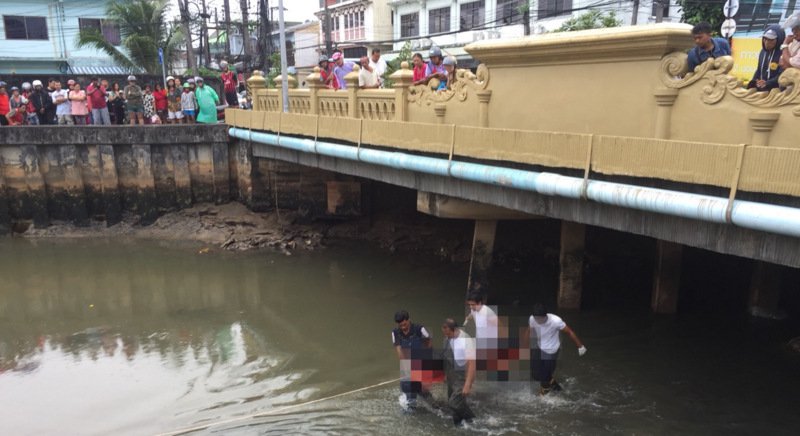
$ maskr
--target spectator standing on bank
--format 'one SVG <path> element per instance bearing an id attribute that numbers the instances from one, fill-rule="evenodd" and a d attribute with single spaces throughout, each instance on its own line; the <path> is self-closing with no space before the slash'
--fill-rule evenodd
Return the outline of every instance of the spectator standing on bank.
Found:
<path id="1" fill-rule="evenodd" d="M 55 81 L 54 83 L 55 89 L 52 94 L 52 100 L 56 107 L 57 125 L 74 125 L 74 121 L 71 114 L 71 103 L 69 100 L 69 91 L 62 89 L 61 81 Z"/>
<path id="2" fill-rule="evenodd" d="M 228 62 L 224 60 L 220 62 L 220 67 L 222 71 L 220 78 L 223 84 L 223 90 L 225 97 L 228 106 L 238 108 L 239 106 L 238 99 L 238 95 L 236 91 L 237 85 L 237 80 L 235 72 L 229 70 Z"/>
<path id="3" fill-rule="evenodd" d="M 167 103 L 168 115 L 167 119 L 170 124 L 182 123 L 183 118 L 183 114 L 181 106 L 181 90 L 176 85 L 176 79 L 169 77 L 167 79 Z"/>
<path id="4" fill-rule="evenodd" d="M 86 92 L 81 89 L 81 84 L 74 82 L 70 91 L 69 92 L 69 98 L 71 106 L 71 114 L 76 125 L 87 125 L 87 117 L 89 113 Z"/>
<path id="5" fill-rule="evenodd" d="M 217 106 L 219 103 L 219 98 L 215 90 L 209 86 L 205 86 L 203 78 L 199 76 L 195 78 L 196 87 L 195 94 L 198 112 L 196 118 L 198 123 L 210 124 L 214 124 L 218 122 L 217 115 Z"/>
<path id="6" fill-rule="evenodd" d="M 26 117 L 25 124 L 30 125 L 38 125 L 38 118 L 35 107 L 32 101 L 33 90 L 30 82 L 24 82 L 22 86 L 22 96 L 27 100 L 26 111 Z"/>
<path id="7" fill-rule="evenodd" d="M 188 82 L 183 85 L 183 93 L 181 97 L 181 107 L 185 118 L 188 124 L 195 124 L 196 111 L 197 107 L 195 94 L 192 89 L 190 84 Z"/>
<path id="8" fill-rule="evenodd" d="M 43 87 L 42 81 L 36 80 L 32 81 L 33 91 L 30 98 L 34 108 L 34 113 L 36 116 L 36 124 L 46 124 L 46 116 L 48 107 L 53 105 L 51 98 Z"/>
<path id="9" fill-rule="evenodd" d="M 7 85 L 5 81 L 0 81 L 0 125 L 4 126 L 8 126 L 10 124 L 7 116 L 10 111 L 10 100 L 7 91 Z"/>
<path id="10" fill-rule="evenodd" d="M 692 28 L 691 32 L 696 46 L 689 51 L 688 56 L 688 71 L 693 73 L 697 66 L 703 63 L 708 59 L 731 55 L 731 49 L 727 39 L 711 36 L 712 29 L 710 24 L 706 22 L 700 22 Z"/>
<path id="11" fill-rule="evenodd" d="M 112 116 L 112 120 L 113 124 L 120 125 L 124 124 L 125 112 L 125 103 L 122 90 L 121 91 L 119 83 L 115 82 L 107 93 L 107 98 L 110 109 L 110 113 Z"/>
<path id="12" fill-rule="evenodd" d="M 10 110 L 8 114 L 8 118 L 9 124 L 13 126 L 24 125 L 26 118 L 26 110 L 28 101 L 21 94 L 19 88 L 15 87 L 11 87 L 11 94 L 9 98 L 9 102 Z"/>
<path id="13" fill-rule="evenodd" d="M 381 56 L 381 52 L 379 48 L 374 48 L 371 53 L 371 56 L 369 60 L 369 65 L 374 72 L 377 77 L 379 85 L 382 88 L 384 85 L 384 76 L 386 72 L 387 67 L 387 63 Z"/>
<path id="14" fill-rule="evenodd" d="M 168 104 L 167 93 L 165 89 L 163 89 L 161 84 L 157 82 L 155 85 L 155 88 L 153 92 L 153 97 L 155 101 L 155 109 L 158 116 L 162 124 L 166 124 L 167 120 Z"/>
<path id="15" fill-rule="evenodd" d="M 157 114 L 156 115 L 155 101 L 154 97 L 152 93 L 152 89 L 150 85 L 145 85 L 143 98 L 144 116 L 146 124 L 158 124 L 159 120 Z"/>
<path id="16" fill-rule="evenodd" d="M 56 90 L 56 86 L 57 80 L 51 77 L 48 81 L 48 85 L 46 91 L 51 101 L 47 108 L 45 112 L 40 118 L 40 124 L 46 124 L 53 125 L 58 123 L 56 116 L 57 107 L 53 101 L 52 95 Z"/>
<path id="17" fill-rule="evenodd" d="M 107 89 L 105 86 L 101 85 L 98 77 L 93 77 L 86 91 L 91 107 L 92 119 L 94 125 L 110 125 L 111 123 L 107 100 Z"/>
<path id="18" fill-rule="evenodd" d="M 131 125 L 137 124 L 144 125 L 144 109 L 143 102 L 144 94 L 141 87 L 137 84 L 137 80 L 135 76 L 131 75 L 127 77 L 129 84 L 124 88 L 123 97 L 125 100 L 128 113 L 128 117 Z"/>

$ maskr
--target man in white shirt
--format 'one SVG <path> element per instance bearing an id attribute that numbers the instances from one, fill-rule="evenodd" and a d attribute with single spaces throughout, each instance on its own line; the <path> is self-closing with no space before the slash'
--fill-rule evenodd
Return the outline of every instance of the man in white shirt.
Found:
<path id="1" fill-rule="evenodd" d="M 468 334 L 458 327 L 457 323 L 452 319 L 446 319 L 442 326 L 442 331 L 445 338 L 443 356 L 447 390 L 447 403 L 452 413 L 454 424 L 461 425 L 463 421 L 470 421 L 475 415 L 467 404 L 466 397 L 470 394 L 475 378 L 476 369 L 475 360 L 475 342 Z"/>
<path id="2" fill-rule="evenodd" d="M 587 350 L 572 329 L 558 316 L 547 312 L 545 307 L 541 304 L 536 304 L 529 319 L 529 339 L 536 339 L 536 346 L 532 344 L 531 365 L 533 380 L 540 382 L 540 395 L 545 395 L 551 391 L 560 391 L 561 387 L 554 378 L 560 343 L 559 333 L 563 331 L 569 336 L 578 348 L 579 356 L 583 356 Z"/>
<path id="3" fill-rule="evenodd" d="M 484 298 L 480 290 L 473 290 L 468 295 L 466 302 L 471 311 L 463 321 L 465 326 L 471 318 L 474 322 L 477 354 L 477 370 L 485 373 L 487 381 L 508 381 L 508 367 L 504 365 L 502 369 L 498 366 L 499 332 L 499 321 L 496 312 L 489 306 L 484 304 Z"/>
<path id="4" fill-rule="evenodd" d="M 387 68 L 387 64 L 385 60 L 381 57 L 381 53 L 380 49 L 374 48 L 371 53 L 371 57 L 369 62 L 370 66 L 374 71 L 377 76 L 380 87 L 383 87 L 384 77 L 383 77 L 386 72 Z"/>
<path id="5" fill-rule="evenodd" d="M 51 97 L 56 107 L 57 124 L 62 125 L 73 125 L 74 123 L 71 113 L 71 103 L 68 98 L 69 94 L 69 91 L 62 89 L 61 82 L 56 80 L 54 84 L 55 90 L 51 93 Z"/>
<path id="6" fill-rule="evenodd" d="M 780 47 L 782 51 L 780 62 L 781 65 L 784 69 L 792 67 L 796 68 L 800 68 L 800 24 L 799 24 L 792 27 L 792 33 L 786 36 L 786 39 Z"/>
<path id="7" fill-rule="evenodd" d="M 370 65 L 369 59 L 364 55 L 360 60 L 360 64 L 361 68 L 359 72 L 359 89 L 373 89 L 379 87 L 379 82 L 378 77 L 374 69 Z"/>

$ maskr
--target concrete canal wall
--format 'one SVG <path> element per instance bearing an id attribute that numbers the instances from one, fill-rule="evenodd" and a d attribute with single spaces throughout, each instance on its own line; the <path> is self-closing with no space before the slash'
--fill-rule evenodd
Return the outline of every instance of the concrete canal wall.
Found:
<path id="1" fill-rule="evenodd" d="M 106 221 L 109 226 L 119 222 L 126 213 L 138 215 L 142 224 L 149 224 L 162 213 L 189 207 L 194 203 L 240 201 L 255 210 L 267 210 L 276 206 L 301 210 L 311 214 L 325 212 L 327 191 L 325 182 L 344 179 L 326 171 L 301 167 L 293 164 L 252 158 L 252 147 L 245 141 L 230 142 L 225 125 L 149 126 L 78 127 L 62 126 L 1 128 L 0 133 L 0 234 L 9 233 L 15 223 L 32 223 L 37 227 L 45 227 L 55 220 L 70 221 L 81 226 L 89 224 L 90 220 Z"/>

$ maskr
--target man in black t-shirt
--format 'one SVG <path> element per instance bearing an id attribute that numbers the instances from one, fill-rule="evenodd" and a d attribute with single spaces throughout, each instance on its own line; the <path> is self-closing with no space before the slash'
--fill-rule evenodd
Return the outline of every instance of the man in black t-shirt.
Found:
<path id="1" fill-rule="evenodd" d="M 395 313 L 394 319 L 398 326 L 392 332 L 392 339 L 400 364 L 401 379 L 400 386 L 402 391 L 405 395 L 409 407 L 414 408 L 417 395 L 423 393 L 422 381 L 412 379 L 412 368 L 425 369 L 421 367 L 432 358 L 431 347 L 431 337 L 424 326 L 416 324 L 410 322 L 409 315 L 406 310 L 401 310 Z"/>

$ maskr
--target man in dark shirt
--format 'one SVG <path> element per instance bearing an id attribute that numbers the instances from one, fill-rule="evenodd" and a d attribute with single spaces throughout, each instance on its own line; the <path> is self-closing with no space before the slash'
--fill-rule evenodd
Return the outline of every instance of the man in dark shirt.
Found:
<path id="1" fill-rule="evenodd" d="M 713 37 L 711 35 L 712 29 L 709 23 L 705 22 L 701 22 L 694 26 L 691 30 L 696 46 L 688 52 L 688 72 L 694 72 L 695 68 L 710 58 L 717 58 L 723 56 L 731 56 L 731 49 L 728 41 L 723 38 Z"/>
<path id="2" fill-rule="evenodd" d="M 401 379 L 400 387 L 406 397 L 408 408 L 414 408 L 417 395 L 423 393 L 422 381 L 412 379 L 412 368 L 418 369 L 422 367 L 419 362 L 430 361 L 432 356 L 430 351 L 432 338 L 424 326 L 411 323 L 407 310 L 401 310 L 395 313 L 394 319 L 398 326 L 392 332 L 392 340 L 400 363 Z"/>

